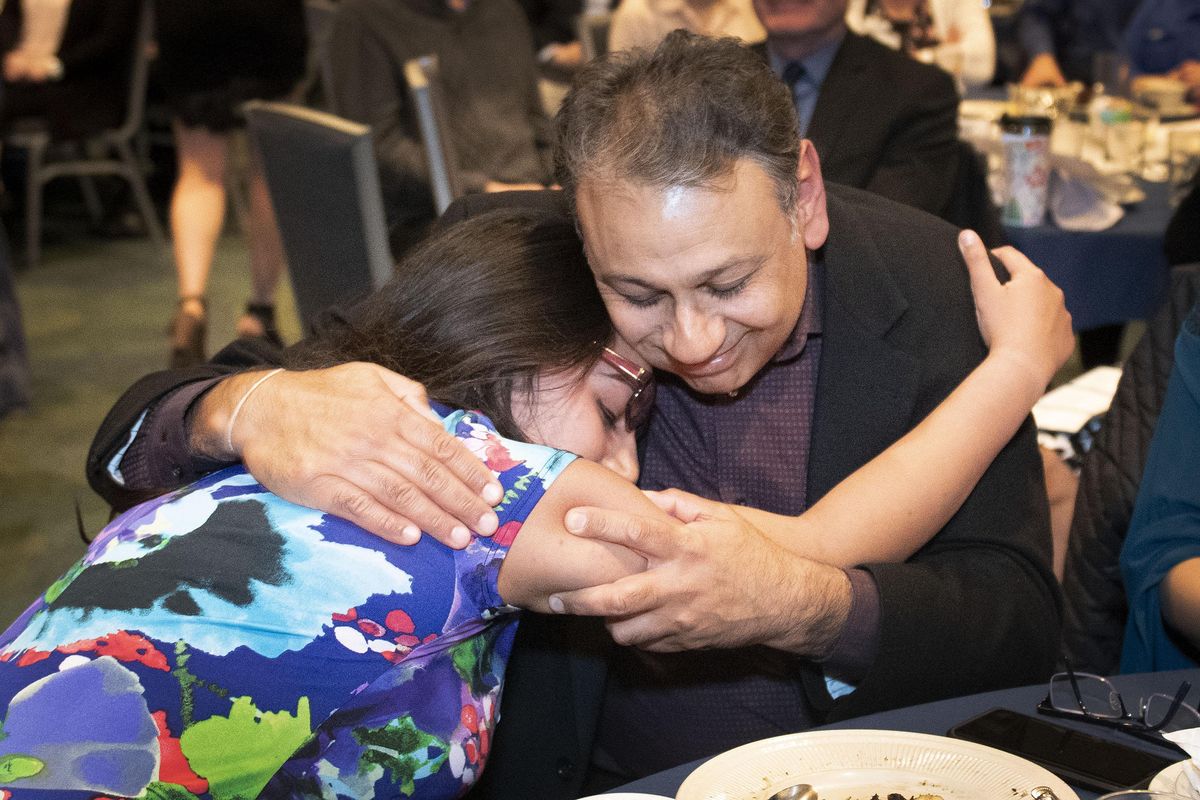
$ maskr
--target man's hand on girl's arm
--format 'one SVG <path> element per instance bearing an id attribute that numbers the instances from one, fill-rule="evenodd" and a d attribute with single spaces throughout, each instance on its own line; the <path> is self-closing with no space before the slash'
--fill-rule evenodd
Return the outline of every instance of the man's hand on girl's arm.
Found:
<path id="1" fill-rule="evenodd" d="M 267 373 L 258 370 L 225 379 L 202 398 L 193 417 L 190 441 L 195 453 L 219 459 L 240 458 L 258 481 L 283 498 L 341 516 L 386 539 L 403 544 L 415 543 L 423 531 L 451 547 L 465 547 L 472 531 L 488 536 L 496 530 L 497 518 L 491 506 L 500 501 L 503 492 L 488 467 L 443 428 L 429 408 L 423 386 L 374 364 L 350 363 L 326 369 L 299 372 L 285 371 L 261 383 L 248 397 L 246 393 Z M 242 397 L 246 399 L 230 430 L 229 421 Z"/>

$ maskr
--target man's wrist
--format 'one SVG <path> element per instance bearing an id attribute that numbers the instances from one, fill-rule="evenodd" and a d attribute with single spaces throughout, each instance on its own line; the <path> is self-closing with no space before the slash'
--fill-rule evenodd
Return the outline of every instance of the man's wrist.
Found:
<path id="1" fill-rule="evenodd" d="M 812 659 L 821 659 L 829 654 L 839 639 L 849 618 L 853 596 L 850 579 L 842 569 L 796 556 L 799 567 L 794 578 L 792 597 L 784 602 L 783 627 L 765 645 Z"/>
<path id="2" fill-rule="evenodd" d="M 188 435 L 189 449 L 193 455 L 220 461 L 235 461 L 241 458 L 237 448 L 230 450 L 227 435 L 229 422 L 239 401 L 256 382 L 267 374 L 269 370 L 255 370 L 231 376 L 222 380 L 199 400 L 190 419 Z"/>

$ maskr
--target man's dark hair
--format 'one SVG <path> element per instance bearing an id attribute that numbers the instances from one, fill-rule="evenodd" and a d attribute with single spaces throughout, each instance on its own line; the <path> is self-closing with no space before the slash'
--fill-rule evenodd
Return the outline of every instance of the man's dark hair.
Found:
<path id="1" fill-rule="evenodd" d="M 356 360 L 376 363 L 424 384 L 430 398 L 455 407 L 480 410 L 493 420 L 501 434 L 510 438 L 525 438 L 513 416 L 511 401 L 514 392 L 533 392 L 538 371 L 592 367 L 611 337 L 612 328 L 572 224 L 562 216 L 523 211 L 493 211 L 450 226 L 420 244 L 400 262 L 393 280 L 349 310 L 347 321 L 290 352 L 289 368 L 319 368 Z"/>
<path id="2" fill-rule="evenodd" d="M 788 214 L 794 209 L 800 141 L 791 94 L 760 57 L 733 38 L 710 39 L 677 29 L 653 50 L 638 49 L 613 54 L 582 69 L 557 116 L 556 176 L 572 202 L 580 184 L 588 180 L 627 180 L 655 187 L 710 187 L 726 177 L 740 158 L 756 162 L 773 181 L 780 206 Z"/>

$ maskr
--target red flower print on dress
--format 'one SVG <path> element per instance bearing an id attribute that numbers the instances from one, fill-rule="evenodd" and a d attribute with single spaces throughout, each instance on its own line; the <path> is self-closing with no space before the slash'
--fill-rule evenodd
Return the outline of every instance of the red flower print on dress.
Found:
<path id="1" fill-rule="evenodd" d="M 357 619 L 357 610 L 354 608 L 350 608 L 345 614 L 333 613 L 331 616 L 333 621 L 338 622 L 349 622 Z"/>
<path id="2" fill-rule="evenodd" d="M 182 751 L 179 739 L 171 736 L 166 723 L 166 712 L 161 710 L 152 712 L 152 717 L 158 730 L 158 740 L 160 752 L 160 765 L 159 778 L 161 782 L 179 785 L 195 794 L 207 793 L 209 786 L 208 781 L 194 773 Z"/>
<path id="3" fill-rule="evenodd" d="M 478 730 L 478 710 L 472 705 L 463 705 L 461 713 L 461 719 L 464 726 L 468 730 L 475 734 Z"/>
<path id="4" fill-rule="evenodd" d="M 389 630 L 398 633 L 412 634 L 415 630 L 415 624 L 409 615 L 404 611 L 400 609 L 395 609 L 388 613 L 385 619 L 385 624 Z"/>
<path id="5" fill-rule="evenodd" d="M 145 637 L 123 631 L 118 631 L 114 633 L 92 639 L 87 639 L 59 646 L 57 650 L 62 653 L 69 654 L 84 652 L 94 652 L 99 656 L 111 656 L 122 662 L 136 662 L 150 668 L 166 672 L 170 670 L 166 657 Z"/>
<path id="6" fill-rule="evenodd" d="M 44 660 L 50 656 L 51 651 L 42 651 L 35 648 L 30 648 L 22 653 L 17 659 L 16 664 L 19 667 L 26 667 Z M 7 652 L 0 656 L 0 660 L 8 662 L 16 655 L 15 652 Z"/>
<path id="7" fill-rule="evenodd" d="M 376 637 L 383 637 L 386 633 L 384 627 L 373 621 L 368 619 L 362 619 L 357 621 L 358 628 L 366 635 Z"/>
<path id="8" fill-rule="evenodd" d="M 499 438 L 493 434 L 488 434 L 485 451 L 485 463 L 488 468 L 497 474 L 505 472 L 523 464 L 525 461 L 518 461 L 513 459 L 507 448 Z"/>
<path id="9" fill-rule="evenodd" d="M 501 525 L 491 538 L 497 545 L 505 547 L 509 547 L 515 539 L 522 525 L 521 521 L 511 520 Z"/>

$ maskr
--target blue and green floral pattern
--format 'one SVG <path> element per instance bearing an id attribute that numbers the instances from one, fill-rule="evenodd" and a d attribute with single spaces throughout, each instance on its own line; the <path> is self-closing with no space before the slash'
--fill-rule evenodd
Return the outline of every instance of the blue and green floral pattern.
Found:
<path id="1" fill-rule="evenodd" d="M 426 536 L 412 548 L 392 545 L 339 518 L 290 503 L 268 492 L 241 468 L 226 469 L 172 494 L 138 506 L 115 520 L 98 536 L 85 555 L 0 637 L 0 800 L 49 789 L 62 798 L 132 797 L 230 800 L 258 797 L 458 797 L 477 779 L 487 757 L 517 617 L 496 591 L 499 568 L 522 523 L 573 456 L 562 451 L 501 439 L 488 419 L 476 413 L 443 411 L 444 425 L 490 466 L 505 488 L 498 533 L 454 552 Z"/>

